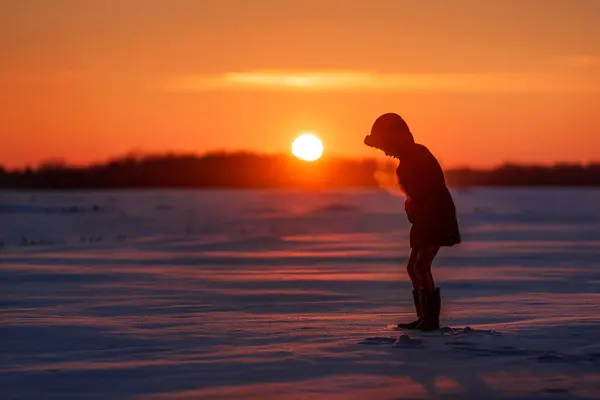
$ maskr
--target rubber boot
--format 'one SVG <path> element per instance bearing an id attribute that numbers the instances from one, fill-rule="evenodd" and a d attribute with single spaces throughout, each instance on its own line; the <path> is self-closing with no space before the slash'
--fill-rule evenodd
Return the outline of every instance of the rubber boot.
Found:
<path id="1" fill-rule="evenodd" d="M 417 329 L 417 328 L 421 322 L 422 316 L 421 296 L 420 293 L 421 291 L 413 290 L 413 298 L 416 312 L 417 316 L 417 320 L 409 323 L 399 323 L 397 328 L 404 329 Z"/>
<path id="2" fill-rule="evenodd" d="M 422 293 L 423 301 L 422 300 L 423 310 L 423 315 L 420 323 L 417 328 L 423 331 L 431 331 L 439 329 L 439 318 L 441 306 L 441 302 L 440 289 L 436 288 L 433 292 L 429 293 L 425 292 Z"/>

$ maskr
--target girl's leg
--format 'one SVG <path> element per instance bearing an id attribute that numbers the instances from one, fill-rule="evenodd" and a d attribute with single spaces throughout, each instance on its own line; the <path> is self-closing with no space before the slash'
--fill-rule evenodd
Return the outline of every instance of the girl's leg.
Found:
<path id="1" fill-rule="evenodd" d="M 417 248 L 413 248 L 409 257 L 407 264 L 407 272 L 414 290 L 418 290 L 420 287 L 419 275 L 417 273 L 416 265 L 418 257 L 419 252 Z"/>
<path id="2" fill-rule="evenodd" d="M 420 298 L 419 297 L 420 289 L 422 285 L 419 279 L 416 266 L 418 259 L 419 249 L 413 248 L 410 255 L 407 265 L 407 271 L 413 287 L 413 297 L 417 319 L 411 322 L 407 323 L 399 323 L 397 327 L 404 329 L 416 329 L 421 322 L 422 309 L 421 308 Z"/>
<path id="3" fill-rule="evenodd" d="M 419 289 L 423 289 L 430 293 L 435 292 L 435 283 L 432 274 L 431 269 L 433 261 L 439 251 L 440 247 L 436 246 L 427 246 L 419 249 L 414 268 L 417 276 L 417 280 L 420 285 Z"/>
<path id="4" fill-rule="evenodd" d="M 429 246 L 420 249 L 416 264 L 416 270 L 420 280 L 423 284 L 423 288 L 420 292 L 420 304 L 422 308 L 422 318 L 417 328 L 426 331 L 434 330 L 439 328 L 439 317 L 441 305 L 441 301 L 439 289 L 435 285 L 431 271 L 432 263 L 440 248 L 436 246 Z"/>

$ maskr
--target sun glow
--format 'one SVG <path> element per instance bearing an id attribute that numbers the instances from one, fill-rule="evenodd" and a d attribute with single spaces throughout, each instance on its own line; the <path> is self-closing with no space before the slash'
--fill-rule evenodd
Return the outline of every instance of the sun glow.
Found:
<path id="1" fill-rule="evenodd" d="M 323 145 L 320 139 L 316 135 L 309 133 L 304 133 L 299 136 L 293 141 L 292 146 L 292 153 L 297 157 L 303 160 L 308 161 L 314 161 L 320 158 L 323 152 Z"/>

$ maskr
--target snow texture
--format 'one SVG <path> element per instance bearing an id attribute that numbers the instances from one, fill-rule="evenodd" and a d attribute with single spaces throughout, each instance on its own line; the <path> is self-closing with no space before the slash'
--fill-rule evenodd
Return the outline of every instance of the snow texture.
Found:
<path id="1" fill-rule="evenodd" d="M 433 269 L 443 298 L 442 324 L 445 328 L 435 332 L 397 331 L 388 325 L 414 319 L 411 291 L 404 267 L 408 254 L 408 227 L 400 197 L 381 191 L 344 191 L 313 193 L 298 191 L 184 191 L 0 192 L 0 385 L 2 399 L 396 399 L 411 398 L 527 399 L 600 398 L 600 190 L 455 190 L 464 244 L 441 251 Z"/>

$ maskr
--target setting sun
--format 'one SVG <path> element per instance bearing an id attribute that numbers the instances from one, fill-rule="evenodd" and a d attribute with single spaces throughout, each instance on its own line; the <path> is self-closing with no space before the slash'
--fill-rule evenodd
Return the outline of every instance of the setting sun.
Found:
<path id="1" fill-rule="evenodd" d="M 323 145 L 321 141 L 318 137 L 313 134 L 306 133 L 297 137 L 292 144 L 292 153 L 297 157 L 303 160 L 308 161 L 314 161 L 320 158 L 323 152 Z"/>

